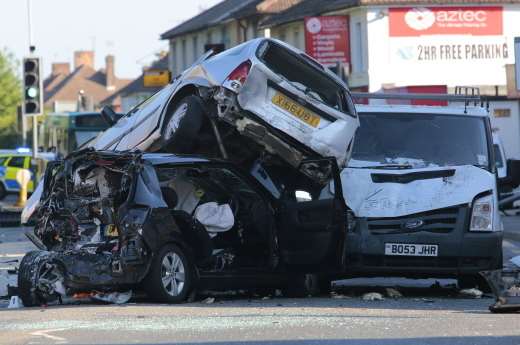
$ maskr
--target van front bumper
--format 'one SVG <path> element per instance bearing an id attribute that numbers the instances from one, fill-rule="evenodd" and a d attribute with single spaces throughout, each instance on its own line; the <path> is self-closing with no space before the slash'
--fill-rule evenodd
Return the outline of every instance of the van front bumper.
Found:
<path id="1" fill-rule="evenodd" d="M 502 265 L 502 242 L 503 236 L 502 232 L 476 233 L 469 232 L 462 227 L 457 227 L 450 233 L 433 233 L 424 231 L 411 233 L 385 234 L 377 234 L 368 230 L 367 220 L 359 219 L 355 232 L 347 234 L 346 247 L 346 267 L 349 274 L 370 276 L 379 275 L 415 277 L 455 277 L 461 275 L 472 275 L 482 271 L 500 269 Z M 414 256 L 403 256 L 385 255 L 385 243 L 426 244 L 438 245 L 438 256 L 434 257 Z"/>

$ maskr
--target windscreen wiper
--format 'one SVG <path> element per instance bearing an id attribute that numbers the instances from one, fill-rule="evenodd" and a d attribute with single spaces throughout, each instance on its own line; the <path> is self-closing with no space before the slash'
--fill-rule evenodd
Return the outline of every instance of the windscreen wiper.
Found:
<path id="1" fill-rule="evenodd" d="M 384 164 L 380 165 L 369 166 L 357 167 L 352 167 L 350 168 L 369 169 L 410 169 L 414 168 L 412 165 L 408 164 Z"/>

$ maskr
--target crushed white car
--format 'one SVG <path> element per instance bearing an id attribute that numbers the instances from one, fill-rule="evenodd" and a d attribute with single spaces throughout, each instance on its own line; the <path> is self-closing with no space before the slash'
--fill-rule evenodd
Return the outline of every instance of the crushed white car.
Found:
<path id="1" fill-rule="evenodd" d="M 111 109 L 104 109 L 103 116 L 113 126 L 101 134 L 88 145 L 97 150 L 111 150 L 120 151 L 133 150 L 199 154 L 230 159 L 236 163 L 248 163 L 261 156 L 276 157 L 297 168 L 304 159 L 335 157 L 339 167 L 344 167 L 349 157 L 355 132 L 360 124 L 348 88 L 339 78 L 306 54 L 280 41 L 260 37 L 213 56 L 209 52 L 177 77 L 170 84 L 147 100 L 137 106 L 117 122 Z M 320 178 L 320 171 L 306 171 L 308 175 Z M 232 140 L 238 135 L 240 140 Z"/>

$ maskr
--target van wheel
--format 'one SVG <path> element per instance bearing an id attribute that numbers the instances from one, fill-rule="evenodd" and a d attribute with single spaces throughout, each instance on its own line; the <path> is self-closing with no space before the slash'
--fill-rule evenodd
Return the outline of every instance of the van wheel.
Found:
<path id="1" fill-rule="evenodd" d="M 191 153 L 195 144 L 195 138 L 197 138 L 204 120 L 204 110 L 200 97 L 191 95 L 184 98 L 178 102 L 173 110 L 167 116 L 162 129 L 162 142 L 166 147 L 168 152 L 179 153 Z"/>
<path id="2" fill-rule="evenodd" d="M 282 291 L 284 296 L 291 297 L 299 297 L 318 296 L 320 293 L 320 277 L 316 274 L 298 274 L 292 276 L 289 282 Z"/>
<path id="3" fill-rule="evenodd" d="M 7 193 L 5 188 L 3 184 L 4 183 L 0 183 L 0 200 L 2 200 L 6 197 Z"/>
<path id="4" fill-rule="evenodd" d="M 168 244 L 161 248 L 156 256 L 154 257 L 148 274 L 144 281 L 144 287 L 149 297 L 157 301 L 167 303 L 180 303 L 186 300 L 192 288 L 195 275 L 194 267 L 191 261 L 181 248 L 172 244 Z"/>
<path id="5" fill-rule="evenodd" d="M 457 280 L 457 284 L 459 289 L 467 289 L 476 288 L 486 293 L 492 292 L 487 282 L 483 277 L 478 274 L 475 275 L 465 275 L 459 276 Z"/>

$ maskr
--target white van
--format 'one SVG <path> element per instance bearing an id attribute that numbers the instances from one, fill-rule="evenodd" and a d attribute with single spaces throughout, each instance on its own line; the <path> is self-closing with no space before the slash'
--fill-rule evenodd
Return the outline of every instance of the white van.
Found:
<path id="1" fill-rule="evenodd" d="M 347 235 L 347 267 L 351 273 L 362 275 L 394 275 L 416 277 L 459 277 L 459 285 L 474 285 L 478 272 L 502 268 L 502 227 L 498 210 L 497 179 L 491 129 L 487 108 L 467 105 L 459 106 L 369 105 L 356 105 L 361 123 L 354 144 L 352 156 L 347 168 L 342 171 L 343 191 L 346 202 L 354 216 L 356 225 Z"/>

